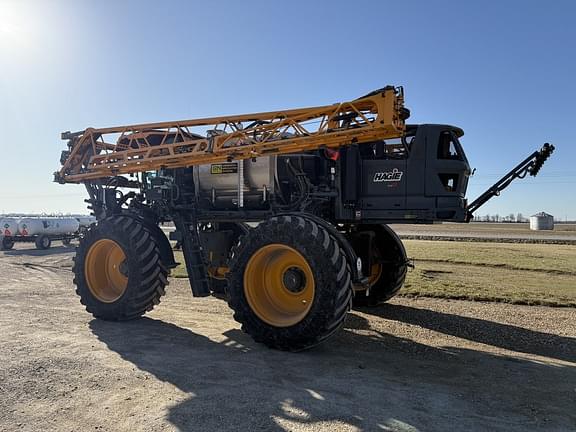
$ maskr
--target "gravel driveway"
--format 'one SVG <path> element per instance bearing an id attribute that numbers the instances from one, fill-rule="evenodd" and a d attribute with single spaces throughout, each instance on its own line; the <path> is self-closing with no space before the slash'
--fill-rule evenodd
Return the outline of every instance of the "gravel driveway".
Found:
<path id="1" fill-rule="evenodd" d="M 459 430 L 475 431 L 576 430 L 576 310 L 439 300 L 397 298 L 388 305 L 351 314 L 343 330 L 327 343 L 305 353 L 293 354 L 272 351 L 257 344 L 239 330 L 226 304 L 215 299 L 192 299 L 186 280 L 173 280 L 163 301 L 146 319 L 125 323 L 95 321 L 81 308 L 71 282 L 71 249 L 57 247 L 45 252 L 20 249 L 0 254 L 0 430 L 5 431 L 332 431 L 436 431 Z"/>

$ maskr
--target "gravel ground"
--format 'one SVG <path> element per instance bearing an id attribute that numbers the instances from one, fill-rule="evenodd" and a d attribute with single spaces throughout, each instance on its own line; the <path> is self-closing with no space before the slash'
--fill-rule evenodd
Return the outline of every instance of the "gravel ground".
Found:
<path id="1" fill-rule="evenodd" d="M 18 250 L 0 254 L 0 329 L 0 431 L 223 431 L 232 430 L 301 431 L 429 431 L 464 430 L 475 431 L 576 430 L 576 309 L 533 307 L 424 299 L 395 299 L 389 305 L 350 314 L 344 329 L 324 345 L 296 355 L 273 351 L 256 344 L 238 329 L 226 304 L 215 299 L 192 299 L 186 280 L 173 280 L 163 301 L 147 318 L 127 323 L 111 323 L 94 320 L 84 311 L 73 292 L 70 249 L 56 247 L 46 252 L 21 249 L 29 246 L 20 244 Z"/>

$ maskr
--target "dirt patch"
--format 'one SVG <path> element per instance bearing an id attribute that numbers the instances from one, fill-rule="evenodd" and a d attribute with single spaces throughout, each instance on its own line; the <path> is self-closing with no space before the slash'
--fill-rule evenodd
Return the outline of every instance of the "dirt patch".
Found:
<path id="1" fill-rule="evenodd" d="M 576 429 L 576 310 L 427 299 L 396 299 L 388 305 L 351 314 L 343 329 L 325 345 L 303 353 L 291 354 L 268 350 L 240 331 L 225 303 L 214 299 L 192 299 L 186 280 L 173 279 L 165 299 L 149 317 L 132 322 L 114 323 L 94 320 L 84 311 L 74 293 L 71 281 L 71 251 L 63 248 L 44 255 L 0 255 L 3 272 L 0 285 L 0 430 L 45 431 L 147 431 L 306 430 L 325 431 L 506 430 L 572 430 Z"/>

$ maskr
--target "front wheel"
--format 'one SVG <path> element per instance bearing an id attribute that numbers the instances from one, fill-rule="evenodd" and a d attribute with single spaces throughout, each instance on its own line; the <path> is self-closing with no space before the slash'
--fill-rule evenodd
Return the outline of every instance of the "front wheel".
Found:
<path id="1" fill-rule="evenodd" d="M 87 311 L 91 313 L 97 318 L 108 320 L 127 320 L 139 317 L 159 303 L 161 296 L 165 293 L 164 289 L 168 282 L 167 278 L 168 272 L 162 263 L 158 246 L 154 237 L 138 220 L 125 216 L 113 216 L 105 219 L 90 227 L 80 240 L 74 260 L 73 270 L 75 277 L 76 291 Z"/>
<path id="2" fill-rule="evenodd" d="M 269 219 L 243 236 L 233 254 L 229 279 L 229 305 L 235 311 L 234 318 L 242 324 L 242 328 L 257 341 L 276 349 L 297 351 L 314 346 L 327 338 L 340 328 L 351 305 L 352 291 L 350 269 L 344 254 L 337 241 L 323 227 L 303 216 L 282 216 Z"/>

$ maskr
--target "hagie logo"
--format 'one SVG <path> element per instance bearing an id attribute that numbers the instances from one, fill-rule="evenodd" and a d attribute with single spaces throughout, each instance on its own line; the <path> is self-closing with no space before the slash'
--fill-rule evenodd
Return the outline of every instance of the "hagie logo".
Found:
<path id="1" fill-rule="evenodd" d="M 404 172 L 397 170 L 399 169 L 395 168 L 390 172 L 376 172 L 373 179 L 373 182 L 397 182 L 401 181 L 402 176 Z"/>

